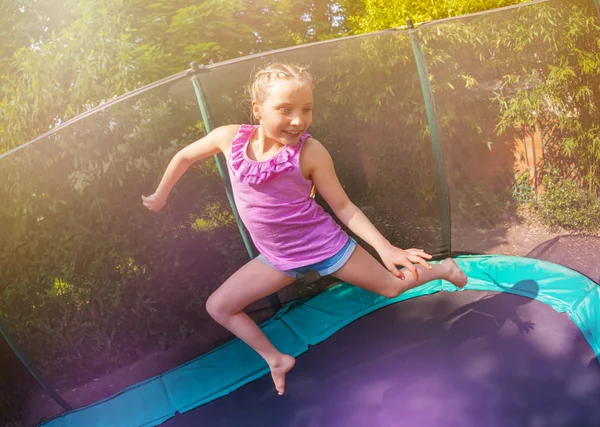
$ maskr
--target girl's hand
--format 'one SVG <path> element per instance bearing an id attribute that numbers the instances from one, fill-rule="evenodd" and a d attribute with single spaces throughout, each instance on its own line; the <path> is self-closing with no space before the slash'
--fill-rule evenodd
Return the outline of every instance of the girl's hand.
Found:
<path id="1" fill-rule="evenodd" d="M 159 197 L 155 193 L 149 196 L 142 196 L 143 203 L 145 207 L 151 211 L 156 212 L 163 208 L 164 207 L 166 203 L 166 199 Z"/>
<path id="2" fill-rule="evenodd" d="M 392 246 L 382 250 L 379 254 L 386 268 L 393 274 L 403 280 L 406 279 L 404 275 L 396 266 L 402 266 L 412 273 L 415 279 L 418 280 L 418 272 L 414 264 L 419 264 L 428 269 L 432 269 L 431 265 L 425 260 L 433 257 L 420 249 L 413 248 L 405 250 Z"/>

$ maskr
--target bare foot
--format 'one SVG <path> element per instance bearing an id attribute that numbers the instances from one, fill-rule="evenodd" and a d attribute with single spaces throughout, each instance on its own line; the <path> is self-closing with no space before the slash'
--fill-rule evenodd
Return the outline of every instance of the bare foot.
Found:
<path id="1" fill-rule="evenodd" d="M 295 363 L 295 358 L 289 355 L 283 355 L 281 360 L 275 365 L 270 365 L 271 374 L 277 390 L 279 395 L 283 395 L 285 391 L 285 377 L 288 371 L 289 371 L 294 367 Z"/>
<path id="2" fill-rule="evenodd" d="M 447 275 L 450 276 L 446 279 L 461 289 L 465 287 L 468 281 L 468 277 L 460 268 L 452 258 L 447 258 L 441 263 L 446 266 L 447 266 L 449 274 Z"/>

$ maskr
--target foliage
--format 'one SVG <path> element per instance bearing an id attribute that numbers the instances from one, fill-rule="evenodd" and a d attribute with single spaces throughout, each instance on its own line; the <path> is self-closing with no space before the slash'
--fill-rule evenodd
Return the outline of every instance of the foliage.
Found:
<path id="1" fill-rule="evenodd" d="M 468 206 L 463 212 L 472 221 L 484 216 L 474 214 L 484 206 L 488 217 L 510 202 L 510 189 L 515 179 L 513 168 L 515 139 L 525 137 L 540 128 L 545 138 L 545 153 L 537 162 L 560 168 L 563 175 L 569 175 L 575 167 L 577 182 L 594 193 L 600 176 L 597 166 L 600 156 L 598 145 L 600 131 L 596 120 L 600 99 L 600 65 L 599 46 L 600 27 L 594 5 L 591 1 L 555 1 L 458 20 L 453 20 L 422 28 L 418 33 L 421 40 L 441 126 L 448 179 L 455 207 Z M 505 195 L 505 201 L 488 198 L 473 198 L 473 185 L 488 188 L 479 194 Z"/>
<path id="2" fill-rule="evenodd" d="M 136 62 L 152 62 L 160 60 L 159 52 L 151 50 L 140 51 L 135 48 L 134 35 L 130 28 L 132 19 L 119 11 L 124 7 L 124 0 L 72 2 L 72 23 L 31 46 L 23 46 L 14 53 L 12 66 L 4 77 L 2 89 L 3 97 L 0 106 L 4 113 L 0 128 L 0 139 L 5 150 L 25 142 L 68 119 L 119 94 L 133 89 L 142 83 L 140 77 L 130 65 Z"/>
<path id="3" fill-rule="evenodd" d="M 581 6 L 564 4 L 537 9 L 536 19 L 543 24 L 529 30 L 513 42 L 507 42 L 506 35 L 522 30 L 514 25 L 506 28 L 498 37 L 505 46 L 519 52 L 526 52 L 535 47 L 536 55 L 526 56 L 527 61 L 502 77 L 502 84 L 498 89 L 496 99 L 502 109 L 498 127 L 500 133 L 517 126 L 540 129 L 546 134 L 552 147 L 547 152 L 546 161 L 555 166 L 561 164 L 563 173 L 570 172 L 571 165 L 575 165 L 577 174 L 589 191 L 597 191 L 600 187 L 600 171 L 597 166 L 600 159 L 600 127 L 597 120 L 600 108 L 600 25 L 590 2 L 582 2 Z"/>
<path id="4" fill-rule="evenodd" d="M 169 96 L 182 90 L 181 84 L 174 83 L 99 112 L 4 159 L 0 164 L 0 174 L 4 177 L 0 198 L 11 202 L 0 205 L 0 275 L 4 284 L 0 294 L 2 318 L 32 359 L 50 375 L 56 385 L 72 384 L 103 372 L 110 367 L 131 362 L 157 345 L 161 334 L 166 334 L 169 343 L 180 334 L 179 327 L 187 322 L 192 330 L 202 319 L 204 292 L 214 288 L 247 258 L 227 205 L 214 164 L 208 162 L 186 175 L 171 198 L 169 208 L 156 217 L 143 209 L 139 197 L 154 187 L 164 165 L 180 145 L 198 136 L 195 99 Z M 226 240 L 226 253 L 213 250 Z M 197 227 L 200 218 L 207 220 L 205 226 Z"/>
<path id="5" fill-rule="evenodd" d="M 564 179 L 558 171 L 552 170 L 543 178 L 543 183 L 547 190 L 540 198 L 539 202 L 536 208 L 540 216 L 548 226 L 555 228 L 559 227 L 580 232 L 584 231 L 597 232 L 600 226 L 600 202 L 595 193 L 580 187 L 576 181 Z"/>
<path id="6" fill-rule="evenodd" d="M 23 143 L 67 120 L 116 96 L 188 68 L 191 61 L 210 63 L 257 52 L 341 35 L 345 33 L 343 11 L 335 2 L 284 1 L 275 3 L 262 0 L 247 1 L 241 0 L 225 2 L 218 0 L 171 2 L 164 1 L 148 2 L 140 0 L 69 0 L 58 5 L 53 0 L 39 0 L 28 2 L 14 0 L 5 8 L 0 30 L 5 37 L 0 66 L 0 108 L 4 113 L 0 122 L 0 153 Z"/>
<path id="7" fill-rule="evenodd" d="M 527 2 L 528 0 L 411 0 L 364 0 L 364 11 L 359 15 L 352 18 L 353 24 L 357 26 L 359 32 L 369 32 L 405 26 L 406 20 L 410 18 L 415 24 L 457 16 L 469 14 L 491 9 Z"/>

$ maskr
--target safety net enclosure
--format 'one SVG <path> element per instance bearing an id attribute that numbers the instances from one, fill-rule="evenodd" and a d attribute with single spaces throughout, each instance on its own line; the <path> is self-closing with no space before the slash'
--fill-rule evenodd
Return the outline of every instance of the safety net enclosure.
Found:
<path id="1" fill-rule="evenodd" d="M 357 425 L 395 426 L 413 423 L 459 425 L 599 425 L 597 355 L 600 351 L 597 237 L 584 235 L 595 219 L 599 133 L 597 118 L 600 99 L 600 25 L 598 4 L 593 0 L 549 0 L 448 20 L 292 48 L 192 69 L 107 103 L 0 157 L 0 266 L 2 335 L 24 364 L 22 379 L 39 384 L 27 412 L 28 425 L 62 426 L 243 425 Z M 142 207 L 140 196 L 152 192 L 173 153 L 221 124 L 250 122 L 245 86 L 253 69 L 274 58 L 307 64 L 316 77 L 314 122 L 309 132 L 329 149 L 345 191 L 391 242 L 401 247 L 421 247 L 438 257 L 454 255 L 471 280 L 461 293 L 446 281 L 431 282 L 391 301 L 344 284 L 310 276 L 247 309 L 281 350 L 299 356 L 286 396 L 277 399 L 261 359 L 210 319 L 204 307 L 207 296 L 229 275 L 257 253 L 236 215 L 220 156 L 197 164 L 178 183 L 165 210 L 153 215 Z"/>

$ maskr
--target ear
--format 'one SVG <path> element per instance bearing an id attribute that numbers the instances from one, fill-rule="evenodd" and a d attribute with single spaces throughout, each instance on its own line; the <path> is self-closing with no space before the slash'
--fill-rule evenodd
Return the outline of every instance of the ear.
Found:
<path id="1" fill-rule="evenodd" d="M 252 109 L 253 115 L 255 119 L 259 120 L 261 119 L 261 115 L 259 105 L 254 101 L 252 101 Z"/>

